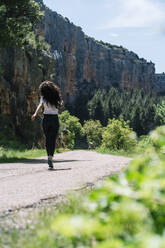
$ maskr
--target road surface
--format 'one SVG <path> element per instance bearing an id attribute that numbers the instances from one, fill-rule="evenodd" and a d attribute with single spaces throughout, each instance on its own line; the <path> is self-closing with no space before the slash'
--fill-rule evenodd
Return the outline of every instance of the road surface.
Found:
<path id="1" fill-rule="evenodd" d="M 82 188 L 89 184 L 95 184 L 99 180 L 114 173 L 120 172 L 130 161 L 132 159 L 124 157 L 109 155 L 105 155 L 90 151 L 79 150 L 77 151 L 71 151 L 55 155 L 54 160 L 54 165 L 55 169 L 49 172 L 46 158 L 33 159 L 18 163 L 8 163 L 0 164 L 0 215 L 4 212 L 30 206 L 41 201 L 42 200 L 52 198 L 62 194 L 66 194 L 68 191 L 81 189 Z"/>

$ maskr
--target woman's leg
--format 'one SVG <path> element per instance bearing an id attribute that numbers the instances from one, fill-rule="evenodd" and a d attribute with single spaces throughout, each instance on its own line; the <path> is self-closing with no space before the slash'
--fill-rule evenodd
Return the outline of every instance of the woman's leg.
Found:
<path id="1" fill-rule="evenodd" d="M 53 119 L 52 122 L 51 134 L 50 147 L 50 154 L 53 158 L 55 149 L 56 144 L 56 140 L 58 135 L 59 127 L 59 120 L 57 115 L 52 118 Z"/>
<path id="2" fill-rule="evenodd" d="M 50 118 L 48 116 L 44 116 L 43 123 L 42 121 L 43 127 L 43 129 L 45 136 L 46 149 L 48 158 L 48 164 L 50 168 L 53 168 L 53 165 L 51 153 L 51 130 L 50 126 L 51 122 Z"/>
<path id="3" fill-rule="evenodd" d="M 51 139 L 52 141 L 51 133 L 51 129 L 50 129 L 47 136 L 47 146 L 46 144 L 47 148 L 48 153 L 47 151 L 48 157 L 48 164 L 50 169 L 53 169 L 53 159 L 52 161 L 53 157 L 51 150 Z"/>
<path id="4" fill-rule="evenodd" d="M 53 168 L 53 164 L 52 159 L 54 154 L 56 142 L 57 137 L 59 128 L 59 122 L 58 115 L 53 115 L 55 116 L 44 116 L 43 123 L 43 128 L 46 139 L 46 149 L 48 157 L 48 163 L 50 168 Z"/>
<path id="5" fill-rule="evenodd" d="M 45 144 L 48 157 L 49 155 L 49 142 L 48 127 L 48 121 L 46 117 L 44 116 L 42 123 L 42 125 L 45 137 Z"/>
<path id="6" fill-rule="evenodd" d="M 54 154 L 54 153 L 56 145 L 56 141 L 58 133 L 58 130 L 56 130 L 52 133 L 51 137 L 50 148 L 50 154 L 53 158 Z"/>

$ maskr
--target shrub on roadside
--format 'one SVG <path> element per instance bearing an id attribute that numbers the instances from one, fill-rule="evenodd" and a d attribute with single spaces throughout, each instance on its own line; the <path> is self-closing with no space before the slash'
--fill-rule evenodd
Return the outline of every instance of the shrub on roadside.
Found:
<path id="1" fill-rule="evenodd" d="M 134 148 L 136 144 L 136 135 L 133 131 L 129 126 L 129 122 L 124 120 L 122 116 L 121 115 L 119 120 L 115 119 L 110 119 L 108 122 L 108 124 L 106 128 L 105 126 L 102 136 L 102 147 L 107 148 L 111 150 L 119 150 L 121 149 L 126 150 L 130 150 Z"/>
<path id="2" fill-rule="evenodd" d="M 148 135 L 149 136 L 145 135 L 142 135 L 144 136 L 140 136 L 137 143 L 136 150 L 137 153 L 142 153 L 144 150 L 145 149 L 150 146 L 152 145 L 152 141 L 150 136 Z"/>
<path id="3" fill-rule="evenodd" d="M 68 131 L 67 132 L 66 139 L 66 147 L 71 149 L 74 148 L 75 142 L 76 137 L 77 139 L 81 137 L 83 135 L 83 131 L 81 123 L 80 123 L 78 118 L 74 116 L 70 115 L 69 111 L 65 110 L 67 111 L 64 111 L 59 115 L 60 125 L 62 125 L 64 130 Z"/>
<path id="4" fill-rule="evenodd" d="M 91 143 L 94 146 L 92 147 L 96 147 L 101 145 L 102 137 L 102 126 L 100 122 L 101 121 L 95 120 L 97 121 L 92 120 L 88 120 L 87 122 L 86 120 L 83 126 L 83 131 L 87 138 L 88 146 L 89 147 Z"/>

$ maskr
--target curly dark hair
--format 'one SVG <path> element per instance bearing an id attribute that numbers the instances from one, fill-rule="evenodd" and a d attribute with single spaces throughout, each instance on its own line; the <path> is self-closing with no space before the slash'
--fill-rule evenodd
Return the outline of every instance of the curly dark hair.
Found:
<path id="1" fill-rule="evenodd" d="M 61 106 L 63 101 L 62 100 L 62 99 L 59 87 L 55 85 L 55 83 L 49 81 L 45 81 L 41 83 L 39 87 L 40 93 L 44 100 L 51 105 L 52 105 L 58 108 L 59 107 Z"/>

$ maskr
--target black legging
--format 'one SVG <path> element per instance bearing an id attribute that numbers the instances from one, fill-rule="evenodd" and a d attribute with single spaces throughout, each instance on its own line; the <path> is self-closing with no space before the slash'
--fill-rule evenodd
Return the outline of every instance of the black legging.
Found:
<path id="1" fill-rule="evenodd" d="M 44 115 L 43 122 L 42 121 L 44 133 L 46 138 L 46 145 L 47 155 L 49 156 L 53 156 L 54 154 L 56 142 L 56 139 L 58 134 L 59 126 L 59 122 L 58 115 Z"/>

